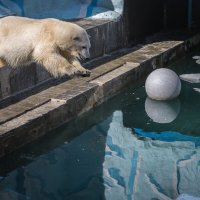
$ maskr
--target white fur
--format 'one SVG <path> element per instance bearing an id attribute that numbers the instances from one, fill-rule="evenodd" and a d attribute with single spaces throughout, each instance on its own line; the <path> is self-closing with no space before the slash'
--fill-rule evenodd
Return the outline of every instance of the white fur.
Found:
<path id="1" fill-rule="evenodd" d="M 39 20 L 13 16 L 11 16 L 0 19 L 0 67 L 7 66 L 15 67 L 26 64 L 30 62 L 35 62 L 43 66 L 55 77 L 66 75 L 81 74 L 88 74 L 91 72 L 80 65 L 79 59 L 84 59 L 89 57 L 89 53 L 90 43 L 89 38 L 85 30 L 79 26 L 73 23 L 65 22 L 55 19 L 45 19 Z"/>

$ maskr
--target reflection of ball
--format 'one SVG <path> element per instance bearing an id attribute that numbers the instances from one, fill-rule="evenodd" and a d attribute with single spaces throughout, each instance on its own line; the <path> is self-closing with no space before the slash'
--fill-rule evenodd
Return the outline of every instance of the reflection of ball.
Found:
<path id="1" fill-rule="evenodd" d="M 147 95 L 152 99 L 159 100 L 167 100 L 176 98 L 180 93 L 181 87 L 181 83 L 179 78 L 176 73 L 169 69 L 165 68 L 159 68 L 161 69 L 154 70 L 148 77 L 145 84 L 145 87 Z"/>
<path id="2" fill-rule="evenodd" d="M 153 100 L 147 97 L 145 103 L 145 110 L 147 114 L 154 122 L 159 123 L 169 123 L 175 120 L 178 115 L 180 111 L 180 103 L 179 99 L 175 99 L 170 101 L 159 101 Z"/>

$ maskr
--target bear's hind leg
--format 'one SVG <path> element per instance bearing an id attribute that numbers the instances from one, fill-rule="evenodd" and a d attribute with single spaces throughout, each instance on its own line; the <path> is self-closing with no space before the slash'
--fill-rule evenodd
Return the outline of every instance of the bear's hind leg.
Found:
<path id="1" fill-rule="evenodd" d="M 10 84 L 10 78 L 11 68 L 9 67 L 7 67 L 7 63 L 5 62 L 4 61 L 4 60 L 0 58 L 0 90 L 1 90 L 0 92 L 2 97 L 4 97 L 10 95 L 11 91 Z"/>

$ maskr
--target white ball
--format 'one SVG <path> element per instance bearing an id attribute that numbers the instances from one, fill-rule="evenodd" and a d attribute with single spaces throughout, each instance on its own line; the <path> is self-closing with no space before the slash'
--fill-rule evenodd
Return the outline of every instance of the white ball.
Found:
<path id="1" fill-rule="evenodd" d="M 158 100 L 168 100 L 176 98 L 178 96 L 179 96 L 181 89 L 181 82 L 177 74 L 173 71 L 169 69 L 165 68 L 159 68 L 161 69 L 154 70 L 147 78 L 145 85 L 145 89 L 147 94 L 151 99 Z"/>

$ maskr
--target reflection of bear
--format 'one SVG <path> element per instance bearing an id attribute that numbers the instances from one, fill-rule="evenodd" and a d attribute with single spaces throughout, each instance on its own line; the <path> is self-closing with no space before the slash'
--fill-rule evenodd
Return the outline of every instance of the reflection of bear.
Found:
<path id="1" fill-rule="evenodd" d="M 79 26 L 73 23 L 65 22 L 55 19 L 45 19 L 39 20 L 20 17 L 10 16 L 0 19 L 0 68 L 4 66 L 8 66 L 15 67 L 19 65 L 23 65 L 31 62 L 35 62 L 43 66 L 55 77 L 62 76 L 66 74 L 69 75 L 80 74 L 85 75 L 89 75 L 90 71 L 82 67 L 78 59 L 84 59 L 89 57 L 89 53 L 90 43 L 88 36 L 85 30 Z"/>

